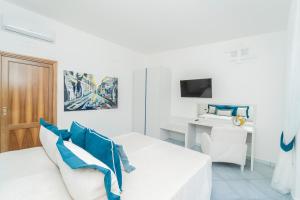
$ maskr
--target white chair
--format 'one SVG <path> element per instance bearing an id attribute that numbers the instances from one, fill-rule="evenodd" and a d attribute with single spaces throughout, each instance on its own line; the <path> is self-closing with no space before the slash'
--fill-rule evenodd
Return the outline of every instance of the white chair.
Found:
<path id="1" fill-rule="evenodd" d="M 245 166 L 247 149 L 246 139 L 247 137 L 247 131 L 239 127 L 213 127 L 211 133 L 210 137 L 207 133 L 202 133 L 200 136 L 200 143 L 203 153 L 207 154 L 211 156 L 212 162 L 221 162 L 232 163 L 237 164 L 241 166 L 241 171 L 243 171 Z"/>

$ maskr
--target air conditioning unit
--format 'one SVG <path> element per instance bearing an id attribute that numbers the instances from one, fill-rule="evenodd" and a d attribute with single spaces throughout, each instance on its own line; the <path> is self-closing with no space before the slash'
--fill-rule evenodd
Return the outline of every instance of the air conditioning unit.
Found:
<path id="1" fill-rule="evenodd" d="M 3 16 L 2 21 L 2 29 L 26 36 L 53 43 L 54 41 L 55 43 L 55 34 L 52 33 L 48 31 L 44 31 L 42 27 L 34 26 L 34 27 L 27 25 L 19 25 L 21 24 L 13 20 L 9 20 L 9 18 L 4 18 Z"/>

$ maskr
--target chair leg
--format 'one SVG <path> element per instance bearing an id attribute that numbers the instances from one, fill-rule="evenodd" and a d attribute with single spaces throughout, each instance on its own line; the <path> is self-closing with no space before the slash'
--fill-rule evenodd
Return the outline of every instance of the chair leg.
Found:
<path id="1" fill-rule="evenodd" d="M 244 170 L 244 165 L 240 165 L 242 166 L 240 168 L 242 173 Z"/>

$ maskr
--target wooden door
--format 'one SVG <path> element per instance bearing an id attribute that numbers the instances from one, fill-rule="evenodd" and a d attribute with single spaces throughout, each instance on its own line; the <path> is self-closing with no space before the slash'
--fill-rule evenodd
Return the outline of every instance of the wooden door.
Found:
<path id="1" fill-rule="evenodd" d="M 39 120 L 41 117 L 45 118 L 48 122 L 56 123 L 56 63 L 52 61 L 5 53 L 1 52 L 1 110 L 1 152 L 40 146 L 39 135 Z"/>

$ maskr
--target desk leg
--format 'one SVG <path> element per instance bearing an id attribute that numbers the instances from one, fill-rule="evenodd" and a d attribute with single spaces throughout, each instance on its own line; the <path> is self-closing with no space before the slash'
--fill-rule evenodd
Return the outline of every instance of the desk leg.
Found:
<path id="1" fill-rule="evenodd" d="M 160 130 L 160 139 L 165 141 L 166 140 L 169 138 L 170 138 L 170 136 L 169 131 L 161 129 Z"/>
<path id="2" fill-rule="evenodd" d="M 190 148 L 193 147 L 194 143 L 195 145 L 196 135 L 196 126 L 191 124 L 188 124 L 188 130 L 185 137 L 185 146 L 186 148 Z"/>
<path id="3" fill-rule="evenodd" d="M 255 170 L 254 169 L 254 155 L 255 141 L 255 135 L 256 134 L 252 133 L 251 142 L 251 171 Z"/>

